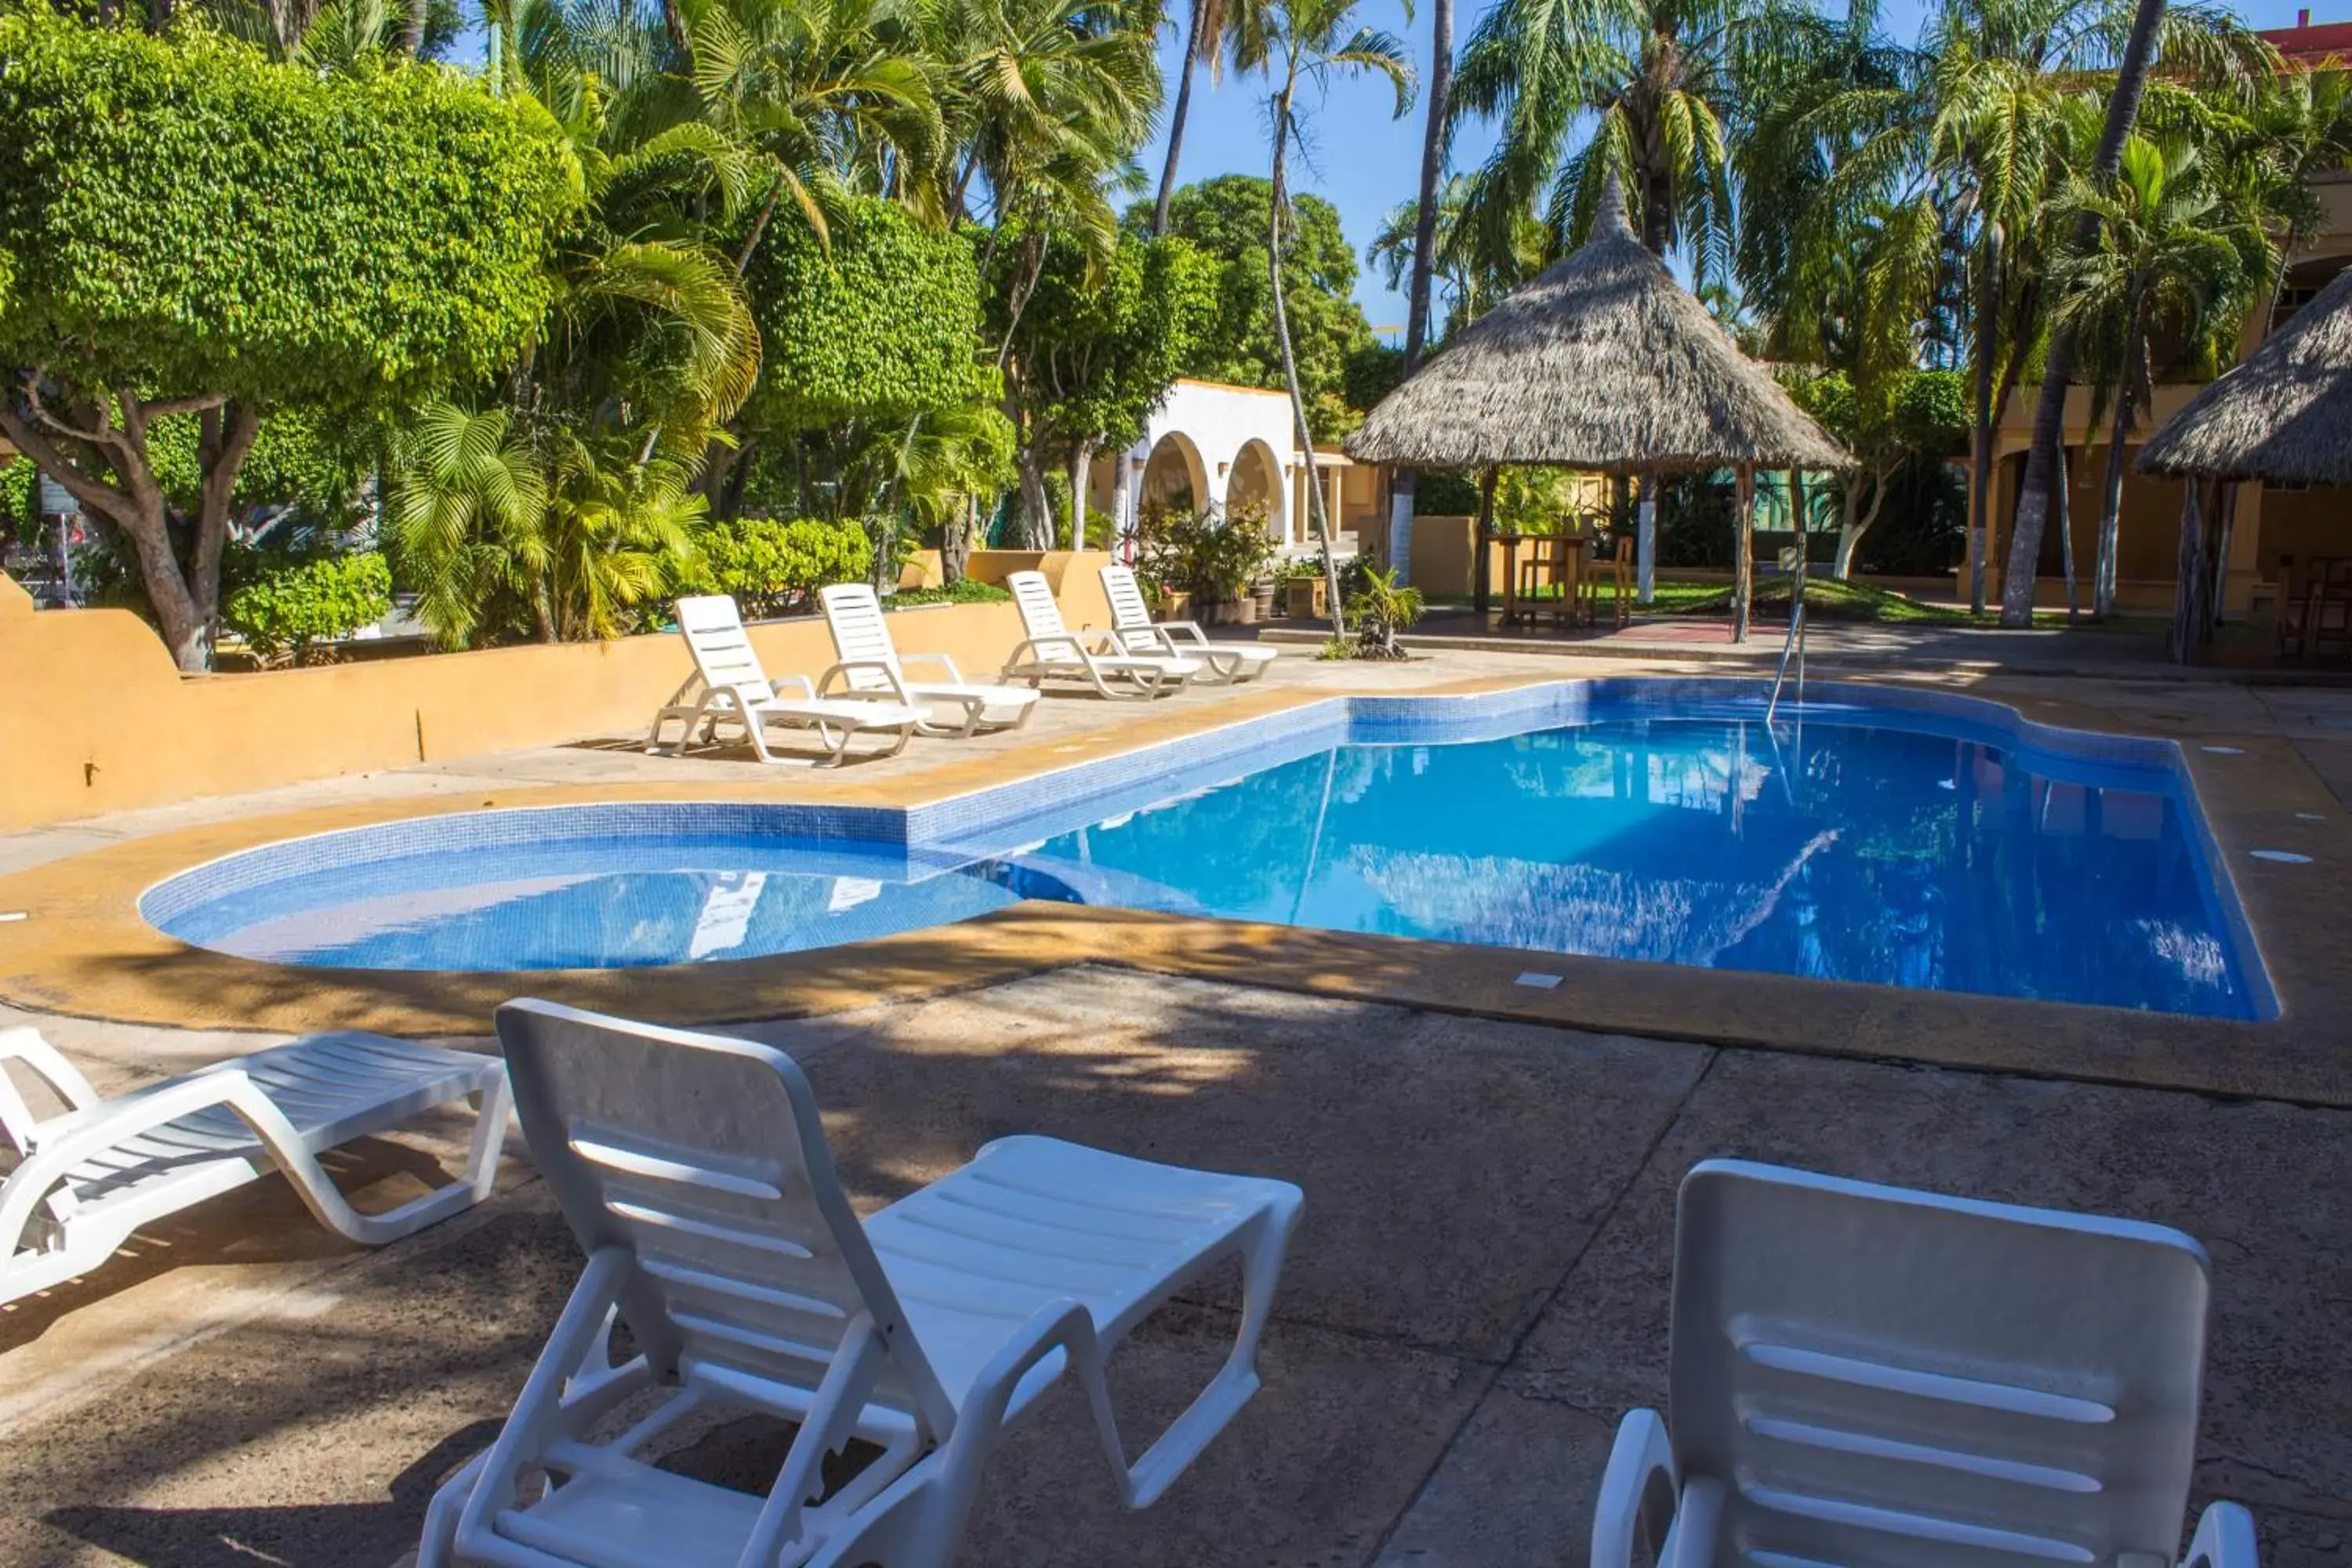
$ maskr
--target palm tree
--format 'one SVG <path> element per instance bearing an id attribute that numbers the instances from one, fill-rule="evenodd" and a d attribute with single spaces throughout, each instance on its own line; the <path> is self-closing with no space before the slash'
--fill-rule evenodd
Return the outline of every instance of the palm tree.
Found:
<path id="1" fill-rule="evenodd" d="M 2107 100 L 2104 128 L 2089 165 L 2088 175 L 2095 184 L 2114 181 L 2153 67 L 2161 54 L 2166 65 L 2195 72 L 2251 97 L 2251 83 L 2276 76 L 2279 62 L 2275 51 L 2231 18 L 2198 12 L 2186 26 L 2168 24 L 2167 0 L 2137 0 Z M 2004 578 L 2000 624 L 2016 628 L 2031 626 L 2042 538 L 2060 462 L 2066 392 L 2072 378 L 2076 333 L 2072 326 L 2061 324 L 2051 333 Z M 2076 217 L 2071 248 L 2079 251 L 2090 243 L 2097 218 L 2086 210 Z"/>
<path id="2" fill-rule="evenodd" d="M 2257 222 L 2231 214 L 2207 178 L 2197 149 L 2179 141 L 2161 143 L 2136 135 L 2126 139 L 2115 180 L 2104 185 L 2076 180 L 2063 203 L 2068 222 L 2088 216 L 2095 233 L 2090 247 L 2063 261 L 2053 278 L 2062 296 L 2054 321 L 2084 344 L 2104 349 L 2115 386 L 2094 580 L 2093 613 L 2105 617 L 2115 613 L 2116 557 L 2125 447 L 2137 412 L 2152 395 L 2151 338 L 2164 332 L 2192 343 L 2237 330 L 2262 283 L 2274 273 L 2271 243 Z"/>
<path id="3" fill-rule="evenodd" d="M 1436 232 L 1452 95 L 1454 14 L 1452 0 L 1433 0 L 1432 63 L 1420 181 L 1414 205 L 1415 224 L 1402 374 L 1410 377 L 1419 366 L 1428 335 L 1433 274 L 1436 264 Z M 1416 471 L 1407 467 L 1393 473 L 1387 560 L 1395 584 L 1409 581 L 1412 530 L 1417 484 Z"/>
<path id="4" fill-rule="evenodd" d="M 1687 244 L 1695 279 L 1703 282 L 1723 269 L 1733 228 L 1733 196 L 1724 129 L 1735 96 L 1727 65 L 1738 19 L 1729 0 L 1502 0 L 1480 20 L 1462 55 L 1450 118 L 1498 119 L 1502 125 L 1496 149 L 1474 177 L 1469 205 L 1481 242 L 1498 256 L 1507 254 L 1517 214 L 1542 206 L 1555 253 L 1574 247 L 1588 233 L 1607 174 L 1618 174 L 1643 243 L 1658 255 Z M 1569 139 L 1588 114 L 1595 119 L 1586 142 L 1572 149 Z"/>
<path id="5" fill-rule="evenodd" d="M 1271 0 L 1266 19 L 1268 47 L 1278 86 L 1270 101 L 1271 184 L 1268 245 L 1272 306 L 1280 355 L 1307 475 L 1308 507 L 1319 541 L 1335 633 L 1344 634 L 1340 590 L 1323 489 L 1314 471 L 1315 450 L 1288 327 L 1283 284 L 1284 234 L 1290 216 L 1287 180 L 1289 153 L 1303 134 L 1296 97 L 1302 83 L 1319 83 L 1334 73 L 1375 74 L 1387 78 L 1394 87 L 1396 118 L 1410 110 L 1414 90 L 1414 72 L 1405 46 L 1391 34 L 1354 25 L 1355 0 Z"/>
<path id="6" fill-rule="evenodd" d="M 1522 215 L 1517 226 L 1514 247 L 1507 259 L 1497 266 L 1467 235 L 1465 214 L 1470 184 L 1466 175 L 1449 175 L 1438 193 L 1430 243 L 1433 293 L 1444 297 L 1442 322 L 1432 335 L 1441 340 L 1475 320 L 1542 267 L 1546 246 L 1542 225 L 1531 215 Z M 1398 289 L 1411 275 L 1421 251 L 1422 205 L 1410 199 L 1396 205 L 1385 214 L 1366 253 L 1367 264 L 1376 268 L 1387 288 Z"/>
<path id="7" fill-rule="evenodd" d="M 1213 77 L 1228 52 L 1237 71 L 1248 71 L 1263 67 L 1266 58 L 1262 0 L 1193 0 L 1178 80 L 1178 91 L 1171 115 L 1169 141 L 1149 232 L 1153 238 L 1163 237 L 1168 226 L 1196 69 L 1205 66 Z"/>

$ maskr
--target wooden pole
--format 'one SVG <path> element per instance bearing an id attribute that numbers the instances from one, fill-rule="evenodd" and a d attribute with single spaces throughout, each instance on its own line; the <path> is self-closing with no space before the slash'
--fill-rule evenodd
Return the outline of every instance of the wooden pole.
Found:
<path id="1" fill-rule="evenodd" d="M 1489 607 L 1489 553 L 1493 511 L 1493 500 L 1499 470 L 1489 467 L 1482 477 L 1480 487 L 1480 507 L 1475 528 L 1473 557 L 1474 608 L 1482 620 Z"/>
<path id="2" fill-rule="evenodd" d="M 1752 464 L 1743 463 L 1737 467 L 1735 494 L 1736 569 L 1734 592 L 1735 641 L 1743 644 L 1748 639 L 1752 602 L 1754 469 Z"/>

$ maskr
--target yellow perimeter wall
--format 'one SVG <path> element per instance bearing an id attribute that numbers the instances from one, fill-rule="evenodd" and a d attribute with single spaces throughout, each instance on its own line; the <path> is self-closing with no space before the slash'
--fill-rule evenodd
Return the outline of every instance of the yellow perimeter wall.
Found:
<path id="1" fill-rule="evenodd" d="M 0 830 L 418 763 L 597 737 L 637 735 L 692 668 L 683 643 L 670 633 L 596 644 L 534 645 L 257 673 L 182 677 L 152 629 L 127 611 L 36 612 L 25 592 L 0 575 Z M 914 607 L 893 614 L 890 626 L 902 653 L 945 652 L 972 679 L 994 671 L 1021 638 L 1020 619 L 1010 603 Z M 1022 568 L 1045 571 L 1073 629 L 1110 624 L 1096 569 L 1110 558 L 1097 552 L 974 552 L 968 573 L 989 583 Z M 835 661 L 824 621 L 812 617 L 754 625 L 751 637 L 771 674 L 819 674 Z"/>

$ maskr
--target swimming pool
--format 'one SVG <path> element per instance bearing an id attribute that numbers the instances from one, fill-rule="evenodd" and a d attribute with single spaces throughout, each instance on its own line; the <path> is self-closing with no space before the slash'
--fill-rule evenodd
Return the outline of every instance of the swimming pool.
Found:
<path id="1" fill-rule="evenodd" d="M 1345 699 L 908 812 L 717 803 L 631 804 L 456 814 L 294 840 L 215 861 L 149 889 L 142 913 L 180 940 L 254 959 L 363 969 L 523 970 L 707 962 L 822 947 L 964 920 L 1031 898 L 1515 948 L 2245 1018 L 2273 1015 L 2274 1005 L 2176 753 L 2168 743 L 2043 730 L 1981 701 L 1824 689 L 1768 726 L 1749 683 L 1599 681 L 1473 699 Z"/>

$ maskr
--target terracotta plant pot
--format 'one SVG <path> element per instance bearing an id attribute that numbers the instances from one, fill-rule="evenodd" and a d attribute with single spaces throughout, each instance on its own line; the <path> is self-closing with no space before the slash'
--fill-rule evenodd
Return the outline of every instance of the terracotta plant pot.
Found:
<path id="1" fill-rule="evenodd" d="M 1166 591 L 1160 595 L 1156 606 L 1157 618 L 1168 621 L 1182 621 L 1193 618 L 1192 595 L 1187 591 Z"/>
<path id="2" fill-rule="evenodd" d="M 1292 618 L 1320 619 L 1328 616 L 1328 584 L 1322 577 L 1291 579 L 1286 584 L 1286 613 Z"/>

